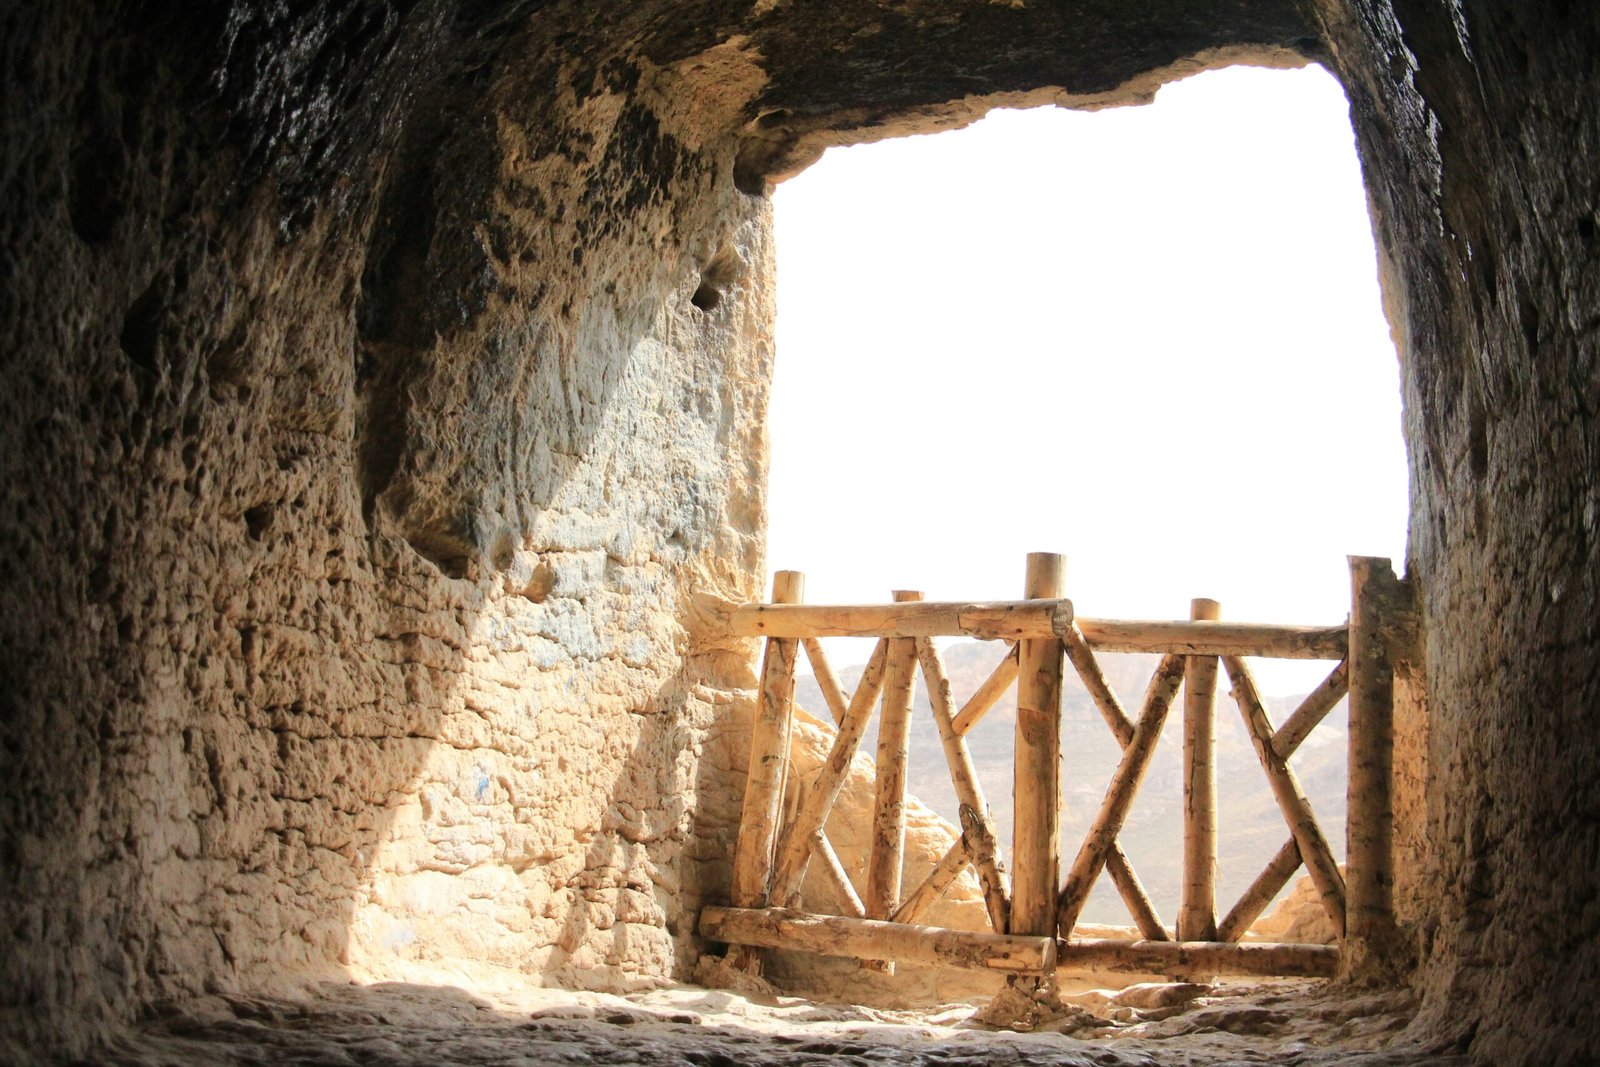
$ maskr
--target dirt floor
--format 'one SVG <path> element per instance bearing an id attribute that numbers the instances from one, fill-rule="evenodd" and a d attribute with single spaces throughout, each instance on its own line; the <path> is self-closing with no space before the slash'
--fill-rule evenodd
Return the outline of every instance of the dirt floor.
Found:
<path id="1" fill-rule="evenodd" d="M 484 995 L 449 987 L 408 984 L 326 985 L 305 1000 L 216 996 L 153 1016 L 91 1062 L 122 1064 L 524 1065 L 547 1064 L 665 1064 L 721 1067 L 752 1064 L 1087 1065 L 1105 1067 L 1242 1063 L 1389 1065 L 1467 1063 L 1451 1050 L 1418 1048 L 1405 1037 L 1413 1006 L 1407 993 L 1344 994 L 1313 981 L 1275 981 L 1201 986 L 1143 985 L 1120 991 L 1088 991 L 1071 995 L 1064 1016 L 1032 1033 L 996 1031 L 974 1021 L 975 1006 L 967 1002 L 924 1011 L 889 1011 L 679 985 L 626 996 L 542 990 Z"/>

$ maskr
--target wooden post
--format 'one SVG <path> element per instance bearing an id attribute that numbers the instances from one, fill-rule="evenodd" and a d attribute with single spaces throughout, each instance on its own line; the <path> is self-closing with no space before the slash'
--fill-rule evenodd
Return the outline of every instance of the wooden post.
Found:
<path id="1" fill-rule="evenodd" d="M 915 638 L 894 638 L 890 640 L 878 735 L 874 819 L 865 902 L 868 919 L 889 919 L 899 905 L 903 870 L 906 820 L 906 783 L 917 652 Z M 892 594 L 896 603 L 921 601 L 921 592 L 898 590 Z M 882 964 L 872 961 L 870 968 L 892 974 L 892 963 Z"/>
<path id="2" fill-rule="evenodd" d="M 1387 559 L 1354 556 L 1349 559 L 1352 588 L 1349 642 L 1349 733 L 1346 872 L 1346 935 L 1351 951 L 1346 955 L 1352 966 L 1361 967 L 1383 955 L 1385 943 L 1394 929 L 1393 892 L 1394 881 L 1392 769 L 1394 726 L 1394 671 L 1385 608 L 1399 584 Z"/>
<path id="3" fill-rule="evenodd" d="M 1060 863 L 1060 705 L 1064 654 L 1060 640 L 1053 639 L 1023 639 L 1019 644 L 1018 705 L 1015 731 L 1013 876 L 1011 934 L 1054 936 L 1056 928 L 1056 904 Z M 1028 554 L 1024 596 L 1028 599 L 1053 599 L 1061 597 L 1065 567 L 1064 557 L 1050 553 Z"/>
<path id="4" fill-rule="evenodd" d="M 1177 923 L 1178 941 L 1216 941 L 1215 882 L 1217 859 L 1216 793 L 1214 732 L 1217 661 L 1214 656 L 1190 655 L 1185 662 L 1184 689 L 1184 881 Z M 1191 601 L 1191 621 L 1217 621 L 1220 617 L 1220 605 L 1214 600 L 1198 598 Z"/>
<path id="5" fill-rule="evenodd" d="M 771 886 L 773 855 L 783 803 L 792 733 L 794 677 L 797 644 L 793 639 L 768 640 L 752 735 L 741 822 L 734 858 L 731 889 L 732 902 L 741 907 L 766 907 Z M 794 571 L 778 571 L 774 576 L 772 597 L 775 603 L 796 603 L 803 598 L 804 575 Z M 754 955 L 746 952 L 735 962 L 751 969 L 758 963 Z"/>

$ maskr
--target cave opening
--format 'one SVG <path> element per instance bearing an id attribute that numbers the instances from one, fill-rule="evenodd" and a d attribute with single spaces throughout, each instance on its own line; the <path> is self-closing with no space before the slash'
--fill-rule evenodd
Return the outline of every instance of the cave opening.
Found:
<path id="1" fill-rule="evenodd" d="M 678 986 L 710 954 L 695 919 L 727 895 L 760 668 L 724 609 L 762 598 L 774 297 L 770 191 L 830 146 L 958 126 L 988 107 L 1128 103 L 1185 74 L 1241 61 L 1326 63 L 1348 92 L 1401 367 L 1411 507 L 1406 586 L 1427 685 L 1415 696 L 1395 842 L 1416 877 L 1396 886 L 1403 971 L 1379 994 L 1160 1021 L 1175 1044 L 1088 1050 L 1095 1060 L 1240 1060 L 1261 1036 L 1295 1045 L 1301 1062 L 1458 1056 L 1494 1064 L 1591 1062 L 1599 1052 L 1589 1009 L 1597 979 L 1595 710 L 1600 707 L 1595 277 L 1600 11 L 1592 5 L 1306 0 L 1106 3 L 539 3 L 96 5 L 70 0 L 0 15 L 4 381 L 0 406 L 0 1058 L 9 1062 L 333 1062 L 452 1057 L 721 1062 L 904 1058 L 922 1023 L 778 1002 L 776 1027 L 705 1025 L 756 999 Z M 911 1052 L 927 1062 L 1049 1058 L 1050 1034 L 930 1037 Z M 1001 320 L 1016 293 L 980 252 L 951 292 Z M 1072 556 L 1076 598 L 1104 568 L 1078 529 L 1043 539 Z M 1010 411 L 948 434 L 1015 436 L 1028 415 Z M 836 286 L 835 307 L 871 306 L 882 278 Z M 1016 553 L 992 553 L 1004 573 L 973 595 L 1014 590 Z M 1309 1019 L 1336 1043 L 1298 1052 Z"/>
<path id="2" fill-rule="evenodd" d="M 1294 68 L 1227 67 L 1163 86 L 1151 104 L 1102 112 L 998 111 L 961 130 L 832 150 L 773 195 L 778 268 L 778 354 L 771 408 L 770 568 L 803 570 L 813 603 L 872 603 L 907 585 L 936 600 L 1009 598 L 1026 549 L 1046 545 L 1067 551 L 1069 592 L 1084 615 L 1177 619 L 1193 596 L 1216 596 L 1231 619 L 1337 624 L 1350 609 L 1346 554 L 1387 556 L 1403 569 L 1408 505 L 1397 357 L 1382 307 L 1375 251 L 1344 89 L 1322 66 Z M 1221 894 L 1232 901 L 1273 854 L 1276 812 L 1235 718 L 1221 722 L 1238 765 L 1226 775 Z M 1139 795 L 1127 848 L 1162 914 L 1177 908 L 1182 792 L 1176 767 Z M 1119 755 L 1093 715 L 1065 751 L 1063 849 L 1069 856 L 1087 828 Z M 1344 703 L 1302 770 L 1339 860 L 1344 858 Z M 986 720 L 972 733 L 1004 839 L 1010 836 L 1010 723 Z M 1252 665 L 1273 703 L 1289 708 L 1323 679 L 1326 664 L 1256 659 Z M 960 806 L 936 755 L 931 772 L 912 770 L 917 798 L 954 823 Z M 1086 922 L 1127 923 L 1125 906 L 1105 879 L 1090 898 Z M 854 679 L 869 648 L 842 638 L 823 638 L 831 661 Z M 1118 656 L 1131 699 L 1156 663 Z M 987 665 L 980 642 L 945 654 L 966 671 Z M 802 704 L 823 707 L 815 681 L 802 669 Z M 931 722 L 921 720 L 921 755 L 938 752 Z"/>
<path id="3" fill-rule="evenodd" d="M 997 112 L 963 129 L 835 149 L 776 189 L 777 353 L 770 421 L 769 567 L 806 571 L 809 600 L 866 603 L 907 582 L 936 599 L 1013 595 L 1022 554 L 1043 545 L 1069 554 L 1072 595 L 1101 615 L 1157 619 L 1185 609 L 1190 596 L 1216 596 L 1233 619 L 1338 620 L 1348 607 L 1347 553 L 1404 558 L 1408 505 L 1397 358 L 1383 310 L 1366 200 L 1342 87 L 1322 66 L 1291 70 L 1234 66 L 1166 84 L 1148 104 L 1090 112 L 1051 108 Z M 1043 470 L 1041 492 L 1026 487 Z"/>

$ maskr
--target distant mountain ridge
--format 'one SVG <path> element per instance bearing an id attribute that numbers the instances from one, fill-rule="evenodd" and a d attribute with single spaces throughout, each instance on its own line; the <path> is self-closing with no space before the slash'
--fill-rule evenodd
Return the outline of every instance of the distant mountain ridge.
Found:
<path id="1" fill-rule="evenodd" d="M 1290 836 L 1230 694 L 1227 675 L 1220 672 L 1216 702 L 1216 749 L 1218 796 L 1218 918 L 1224 914 Z M 1164 923 L 1175 921 L 1182 878 L 1182 690 L 1175 700 L 1150 767 L 1119 838 Z M 1063 685 L 1063 869 L 1068 868 L 1101 804 L 1104 791 L 1122 752 L 1069 662 Z M 1344 856 L 1347 712 L 1342 700 L 1298 750 L 1291 762 L 1337 860 Z M 1014 686 L 967 736 L 968 746 L 1008 860 L 1012 833 L 1012 766 L 1016 703 Z M 957 804 L 919 670 L 912 723 L 908 791 L 950 821 L 957 822 Z M 1007 654 L 1004 643 L 969 641 L 943 648 L 943 656 L 958 708 L 980 685 Z M 1131 718 L 1137 720 L 1147 683 L 1160 657 L 1152 655 L 1099 654 L 1102 670 Z M 1126 924 L 1129 917 L 1113 885 L 1102 875 L 1081 918 L 1086 922 Z M 797 677 L 796 702 L 825 721 L 831 716 L 813 676 L 803 672 Z M 1277 725 L 1299 704 L 1300 696 L 1266 697 L 1269 714 Z M 865 666 L 836 669 L 848 699 Z M 877 714 L 860 751 L 869 757 L 876 755 Z"/>

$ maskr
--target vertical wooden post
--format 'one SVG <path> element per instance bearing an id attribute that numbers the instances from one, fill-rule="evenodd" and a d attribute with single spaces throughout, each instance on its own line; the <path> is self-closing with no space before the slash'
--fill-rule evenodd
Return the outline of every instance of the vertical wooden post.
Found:
<path id="1" fill-rule="evenodd" d="M 1394 671 L 1385 608 L 1400 585 L 1387 558 L 1349 557 L 1352 597 L 1349 631 L 1349 699 L 1346 879 L 1346 969 L 1362 969 L 1381 964 L 1385 941 L 1394 929 L 1393 891 L 1394 881 L 1393 809 Z"/>
<path id="2" fill-rule="evenodd" d="M 887 919 L 898 909 L 902 883 L 906 821 L 906 785 L 917 652 L 915 638 L 893 638 L 889 645 L 878 734 L 876 761 L 876 795 L 865 904 L 868 919 Z M 922 592 L 898 590 L 892 593 L 896 603 L 922 600 Z M 869 961 L 864 965 L 871 969 L 892 974 L 893 963 Z"/>
<path id="3" fill-rule="evenodd" d="M 1010 933 L 1054 936 L 1056 931 L 1056 900 L 1060 878 L 1060 707 L 1064 652 L 1059 639 L 1030 639 L 1019 642 L 1018 704 L 1015 733 L 1013 879 Z M 1064 584 L 1065 558 L 1054 553 L 1029 553 L 1023 597 L 1030 599 L 1059 599 Z"/>
<path id="4" fill-rule="evenodd" d="M 1215 696 L 1218 665 L 1216 656 L 1187 656 L 1184 677 L 1184 878 L 1177 927 L 1179 941 L 1216 941 L 1217 935 L 1215 908 L 1215 882 L 1217 859 L 1215 756 Z M 1219 620 L 1221 606 L 1214 600 L 1197 598 L 1191 601 L 1191 620 Z"/>
<path id="5" fill-rule="evenodd" d="M 762 908 L 768 905 L 774 853 L 786 784 L 792 728 L 797 642 L 791 639 L 768 639 L 763 663 L 760 690 L 753 727 L 742 815 L 732 871 L 731 899 L 737 908 Z M 799 603 L 803 598 L 804 574 L 793 571 L 779 571 L 774 575 L 772 599 L 774 603 Z M 752 968 L 757 960 L 752 949 L 730 955 L 741 966 Z"/>

